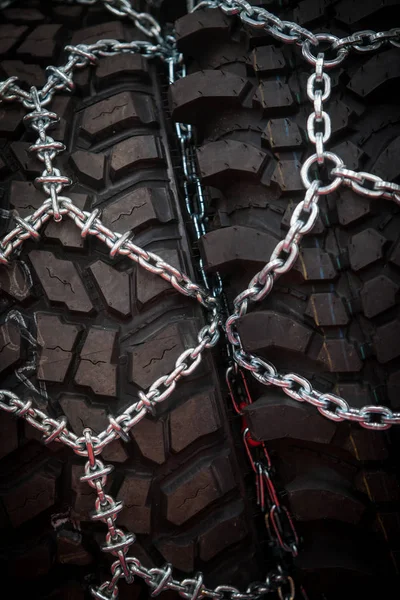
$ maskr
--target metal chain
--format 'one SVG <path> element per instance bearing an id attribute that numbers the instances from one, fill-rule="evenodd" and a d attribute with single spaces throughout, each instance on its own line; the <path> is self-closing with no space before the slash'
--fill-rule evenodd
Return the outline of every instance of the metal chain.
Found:
<path id="1" fill-rule="evenodd" d="M 370 30 L 363 30 L 342 38 L 329 34 L 321 33 L 315 34 L 294 22 L 283 20 L 264 8 L 253 6 L 245 0 L 225 0 L 219 1 L 203 0 L 193 9 L 210 8 L 219 8 L 228 16 L 238 15 L 244 25 L 257 30 L 264 30 L 280 42 L 299 45 L 302 49 L 303 55 L 310 63 L 315 64 L 316 58 L 311 52 L 310 45 L 317 46 L 322 42 L 326 42 L 330 44 L 329 52 L 336 52 L 337 56 L 326 63 L 327 68 L 331 68 L 341 63 L 352 49 L 363 53 L 377 50 L 385 43 L 389 43 L 395 47 L 400 48 L 400 27 L 394 28 L 387 31 L 377 32 Z"/>
<path id="2" fill-rule="evenodd" d="M 290 553 L 295 558 L 298 554 L 299 538 L 294 526 L 293 521 L 287 508 L 281 504 L 277 490 L 273 480 L 273 466 L 265 442 L 254 440 L 250 432 L 245 415 L 244 409 L 253 403 L 244 372 L 235 364 L 228 367 L 226 374 L 226 381 L 234 411 L 242 417 L 242 438 L 248 459 L 255 476 L 255 482 L 257 493 L 257 504 L 265 517 L 265 523 L 273 541 L 282 551 Z"/>
<path id="3" fill-rule="evenodd" d="M 325 150 L 325 144 L 329 141 L 331 133 L 331 122 L 328 113 L 323 110 L 323 103 L 329 99 L 331 90 L 331 80 L 325 69 L 340 63 L 339 54 L 344 49 L 339 47 L 338 58 L 325 61 L 325 53 L 320 53 L 315 57 L 309 53 L 310 40 L 302 41 L 303 56 L 316 67 L 307 82 L 307 96 L 312 101 L 314 110 L 307 119 L 307 131 L 310 142 L 315 145 L 315 152 L 303 164 L 300 173 L 302 181 L 307 191 L 304 198 L 296 207 L 291 217 L 289 230 L 284 239 L 278 242 L 267 263 L 251 280 L 248 287 L 234 298 L 234 310 L 225 323 L 225 331 L 232 346 L 234 359 L 238 365 L 250 371 L 255 379 L 265 385 L 272 385 L 282 388 L 287 395 L 301 402 L 307 402 L 316 407 L 323 416 L 337 422 L 345 420 L 357 422 L 364 428 L 375 430 L 384 430 L 400 423 L 400 412 L 394 412 L 386 406 L 368 405 L 359 409 L 351 408 L 346 400 L 338 396 L 317 391 L 305 377 L 292 373 L 280 375 L 272 363 L 245 351 L 236 326 L 239 319 L 247 313 L 250 302 L 259 302 L 270 294 L 277 278 L 291 269 L 299 255 L 299 244 L 303 236 L 311 231 L 319 215 L 318 197 L 334 192 L 342 184 L 350 186 L 355 192 L 370 198 L 382 197 L 400 203 L 400 186 L 383 180 L 378 176 L 368 173 L 354 171 L 346 168 L 341 158 L 336 154 Z M 326 182 L 313 178 L 310 171 L 313 165 L 324 166 L 329 161 L 336 165 L 330 171 Z M 334 42 L 334 37 L 329 34 L 317 34 L 318 41 Z M 235 4 L 241 6 L 240 18 L 246 9 L 242 0 L 237 0 Z"/>
<path id="4" fill-rule="evenodd" d="M 105 542 L 102 546 L 102 550 L 117 557 L 116 561 L 111 565 L 111 579 L 90 590 L 93 596 L 101 600 L 116 600 L 118 596 L 118 583 L 120 579 L 125 579 L 127 583 L 131 583 L 135 576 L 142 578 L 151 590 L 151 596 L 158 596 L 162 591 L 171 590 L 176 591 L 183 598 L 187 600 L 194 600 L 205 597 L 220 600 L 227 598 L 234 600 L 256 600 L 269 593 L 277 591 L 280 596 L 292 600 L 293 594 L 283 596 L 284 587 L 293 588 L 293 583 L 291 577 L 284 575 L 283 569 L 277 569 L 269 574 L 265 582 L 255 582 L 243 593 L 233 586 L 220 585 L 213 589 L 207 588 L 203 582 L 203 573 L 198 573 L 192 578 L 187 578 L 181 581 L 172 578 L 172 565 L 168 564 L 161 568 L 146 569 L 137 558 L 127 556 L 128 549 L 136 541 L 133 533 L 126 533 L 115 525 L 118 513 L 123 509 L 123 502 L 115 501 L 111 495 L 106 492 L 107 478 L 113 469 L 113 465 L 105 465 L 96 455 L 96 438 L 92 435 L 92 431 L 87 428 L 84 432 L 87 460 L 81 482 L 87 482 L 96 492 L 95 509 L 91 516 L 91 520 L 104 522 L 107 526 L 108 531 Z"/>

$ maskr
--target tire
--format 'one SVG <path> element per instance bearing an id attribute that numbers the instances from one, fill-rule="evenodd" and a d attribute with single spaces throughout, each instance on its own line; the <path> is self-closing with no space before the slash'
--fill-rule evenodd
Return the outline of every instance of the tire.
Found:
<path id="1" fill-rule="evenodd" d="M 207 273 L 220 272 L 229 304 L 267 261 L 274 247 L 288 230 L 291 213 L 304 194 L 298 170 L 310 152 L 305 130 L 306 120 L 312 109 L 306 94 L 306 81 L 311 70 L 298 49 L 280 44 L 271 37 L 240 26 L 238 18 L 225 16 L 219 9 L 202 9 L 175 21 L 178 43 L 188 69 L 188 76 L 172 85 L 168 94 L 173 119 L 196 126 L 198 164 L 208 200 L 209 231 L 198 244 Z M 306 377 L 320 391 L 343 395 L 353 407 L 382 403 L 397 411 L 400 374 L 399 248 L 400 208 L 392 202 L 363 198 L 343 186 L 337 192 L 320 198 L 320 216 L 311 234 L 303 238 L 301 254 L 292 271 L 280 277 L 267 300 L 254 304 L 238 326 L 244 349 L 272 361 L 280 372 L 294 372 Z M 399 489 L 396 432 L 373 432 L 352 424 L 327 421 L 313 407 L 291 400 L 276 388 L 266 388 L 249 377 L 254 404 L 246 410 L 252 438 L 268 442 L 285 498 L 304 542 L 295 564 L 298 579 L 312 598 L 362 597 L 383 586 L 388 593 L 395 585 L 399 564 Z M 332 137 L 329 148 L 340 155 L 349 168 L 372 172 L 389 181 L 400 182 L 400 110 L 394 92 L 399 82 L 398 49 L 386 47 L 379 52 L 364 55 L 350 54 L 340 69 L 332 70 L 332 95 L 325 107 L 332 119 Z M 278 6 L 264 2 L 268 10 L 312 29 L 344 36 L 361 29 L 390 29 L 394 18 L 394 4 L 334 2 L 315 3 L 307 0 Z"/>
<path id="2" fill-rule="evenodd" d="M 65 414 L 73 431 L 80 435 L 86 425 L 99 432 L 107 424 L 106 413 L 117 414 L 159 377 L 170 372 L 179 356 L 196 338 L 206 319 L 196 302 L 177 293 L 167 282 L 124 259 L 110 260 L 106 247 L 94 238 L 83 240 L 72 221 L 59 223 L 48 222 L 38 243 L 25 243 L 18 259 L 0 270 L 2 339 L 0 359 L 2 386 L 34 401 L 56 418 Z M 262 563 L 253 520 L 254 507 L 245 490 L 243 453 L 238 455 L 215 362 L 209 351 L 200 366 L 159 409 L 155 418 L 147 418 L 131 431 L 131 443 L 113 442 L 102 455 L 116 468 L 109 480 L 111 494 L 126 505 L 117 522 L 139 536 L 133 552 L 148 567 L 170 562 L 182 578 L 201 568 L 210 586 L 233 581 L 243 586 L 260 575 Z M 82 209 L 102 208 L 102 220 L 117 232 L 133 231 L 137 244 L 155 252 L 194 278 L 195 270 L 178 196 L 163 107 L 166 101 L 156 66 L 139 56 L 121 55 L 102 59 L 96 67 L 76 73 L 74 95 L 58 94 L 50 107 L 62 118 L 52 135 L 69 148 L 56 159 L 62 172 L 72 177 L 71 198 Z M 104 541 L 104 527 L 89 521 L 95 498 L 87 484 L 79 482 L 83 464 L 71 450 L 55 442 L 44 448 L 39 431 L 1 412 L 0 504 L 2 574 L 18 598 L 84 598 L 90 584 L 99 584 L 109 577 L 110 560 L 98 548 Z M 62 48 L 69 43 L 92 42 L 100 38 L 143 39 L 143 35 L 101 8 L 29 2 L 5 10 L 1 38 L 2 49 L 1 78 L 17 74 L 24 85 L 44 85 L 44 66 L 63 63 Z M 45 199 L 32 183 L 44 167 L 26 151 L 35 138 L 24 130 L 20 105 L 2 106 L 0 125 L 1 153 L 2 234 L 12 227 L 12 215 L 27 216 Z M 121 589 L 121 597 L 148 598 L 138 582 Z"/>

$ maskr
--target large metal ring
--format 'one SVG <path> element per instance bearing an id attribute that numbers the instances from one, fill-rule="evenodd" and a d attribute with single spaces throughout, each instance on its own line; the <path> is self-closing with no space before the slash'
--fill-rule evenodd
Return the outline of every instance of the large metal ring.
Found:
<path id="1" fill-rule="evenodd" d="M 348 48 L 339 48 L 337 52 L 337 56 L 333 59 L 324 61 L 324 68 L 327 69 L 332 68 L 339 65 L 345 59 L 349 52 Z M 314 66 L 317 64 L 317 58 L 311 51 L 311 44 L 310 40 L 306 39 L 302 45 L 302 52 L 303 56 L 308 62 Z M 327 33 L 320 33 L 315 35 L 316 39 L 321 42 L 330 42 L 333 46 L 333 44 L 340 39 L 336 36 Z"/>
<path id="2" fill-rule="evenodd" d="M 318 157 L 317 154 L 313 154 L 305 161 L 301 168 L 300 174 L 303 184 L 306 188 L 306 189 L 310 188 L 313 182 L 310 179 L 309 174 L 309 170 L 312 165 L 318 161 Z M 336 177 L 329 185 L 323 186 L 318 187 L 318 195 L 325 195 L 330 193 L 334 191 L 341 185 L 342 181 L 342 177 Z M 337 155 L 333 153 L 325 150 L 322 154 L 323 158 L 330 160 L 335 163 L 336 167 L 340 167 L 344 165 L 343 161 Z"/>

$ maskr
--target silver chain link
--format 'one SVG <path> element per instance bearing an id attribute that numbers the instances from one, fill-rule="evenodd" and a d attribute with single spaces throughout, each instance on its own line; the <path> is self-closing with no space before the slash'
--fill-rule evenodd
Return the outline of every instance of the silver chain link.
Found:
<path id="1" fill-rule="evenodd" d="M 279 566 L 270 572 L 265 581 L 252 583 L 244 593 L 227 584 L 210 589 L 203 584 L 203 574 L 180 581 L 173 579 L 171 564 L 161 568 L 146 569 L 138 559 L 127 556 L 128 549 L 135 542 L 135 536 L 115 527 L 116 518 L 122 507 L 122 502 L 116 502 L 105 490 L 107 478 L 113 467 L 104 465 L 99 457 L 106 445 L 119 438 L 127 442 L 129 430 L 149 412 L 154 414 L 157 405 L 171 395 L 180 379 L 192 373 L 200 363 L 203 351 L 214 346 L 218 342 L 221 312 L 214 288 L 209 292 L 156 255 L 135 245 L 130 231 L 122 234 L 111 231 L 101 222 L 99 209 L 89 212 L 79 209 L 62 191 L 73 182 L 53 165 L 54 158 L 66 148 L 47 133 L 48 128 L 58 120 L 58 116 L 46 108 L 57 91 L 74 91 L 73 71 L 97 63 L 98 58 L 121 53 L 139 53 L 148 58 L 159 58 L 169 63 L 170 82 L 174 81 L 176 69 L 185 77 L 185 69 L 176 50 L 173 36 L 161 36 L 161 26 L 151 15 L 135 11 L 128 0 L 101 0 L 108 10 L 119 17 L 128 17 L 151 41 L 100 40 L 94 44 L 66 46 L 68 57 L 64 67 L 47 66 L 48 80 L 40 90 L 33 86 L 28 92 L 18 86 L 16 76 L 0 82 L 0 99 L 4 101 L 20 101 L 28 112 L 23 121 L 39 135 L 30 149 L 44 165 L 44 171 L 35 181 L 45 194 L 45 200 L 37 210 L 25 218 L 15 217 L 16 225 L 0 242 L 0 262 L 7 264 L 26 239 L 38 240 L 40 228 L 51 218 L 59 222 L 66 215 L 80 228 L 82 238 L 92 234 L 109 247 L 111 257 L 121 255 L 129 258 L 147 270 L 166 279 L 181 293 L 194 298 L 210 312 L 210 321 L 199 332 L 197 345 L 187 349 L 178 357 L 173 371 L 154 382 L 146 392 L 138 392 L 139 399 L 115 417 L 108 416 L 109 426 L 96 436 L 87 428 L 80 437 L 68 430 L 66 418 L 53 418 L 34 406 L 31 399 L 23 400 L 11 391 L 0 390 L 0 409 L 23 419 L 42 432 L 45 444 L 56 441 L 71 447 L 77 455 L 87 458 L 84 475 L 80 478 L 96 490 L 97 498 L 92 519 L 103 521 L 109 528 L 103 550 L 117 556 L 111 568 L 111 579 L 92 591 L 93 596 L 105 600 L 118 598 L 118 581 L 123 578 L 129 583 L 135 575 L 143 579 L 155 596 L 165 590 L 174 590 L 187 600 L 207 597 L 215 599 L 254 600 L 275 591 L 282 600 L 294 600 L 294 580 Z M 301 167 L 301 177 L 306 190 L 305 196 L 292 213 L 288 234 L 276 246 L 267 264 L 251 280 L 248 287 L 234 299 L 234 311 L 226 321 L 225 329 L 237 366 L 249 370 L 260 383 L 279 387 L 294 400 L 311 403 L 326 417 L 335 421 L 349 420 L 369 429 L 382 430 L 400 422 L 400 415 L 387 407 L 373 405 L 354 410 L 339 396 L 318 392 L 305 377 L 292 373 L 280 375 L 272 363 L 244 351 L 236 326 L 237 322 L 248 310 L 250 303 L 262 300 L 270 293 L 277 278 L 291 269 L 298 256 L 300 240 L 313 228 L 319 213 L 319 196 L 330 193 L 343 184 L 369 198 L 385 198 L 400 203 L 400 187 L 373 174 L 349 170 L 337 155 L 324 149 L 331 135 L 330 116 L 322 107 L 330 97 L 331 83 L 326 70 L 339 65 L 352 49 L 359 52 L 376 51 L 384 42 L 400 48 L 400 28 L 395 28 L 385 32 L 361 31 L 341 39 L 328 33 L 314 34 L 293 22 L 282 20 L 265 9 L 252 6 L 245 0 L 226 0 L 222 2 L 201 1 L 193 10 L 205 7 L 220 8 L 226 15 L 238 15 L 243 25 L 266 31 L 279 41 L 300 46 L 304 58 L 315 67 L 307 82 L 307 94 L 314 108 L 307 122 L 307 133 L 316 150 Z M 268 514 L 279 545 L 288 552 L 296 553 L 298 538 L 288 512 L 280 503 L 270 476 L 270 463 L 266 447 L 262 444 L 265 462 L 253 459 L 249 445 L 249 432 L 245 428 L 243 438 L 256 478 L 260 507 L 266 509 L 265 488 L 269 494 Z M 205 202 L 194 158 L 192 126 L 178 123 L 176 129 L 181 151 L 186 189 L 191 183 L 196 189 L 195 195 L 187 191 L 185 198 L 198 238 L 205 233 Z M 325 166 L 329 160 L 335 164 L 326 183 L 311 176 L 311 168 Z M 330 45 L 327 51 L 312 53 L 320 44 Z M 92 5 L 97 0 L 76 0 L 81 4 Z M 284 529 L 292 536 L 289 544 L 283 535 Z M 200 264 L 203 279 L 208 286 L 204 266 Z M 2 0 L 0 8 L 8 6 L 10 1 Z M 326 52 L 337 54 L 325 61 Z"/>

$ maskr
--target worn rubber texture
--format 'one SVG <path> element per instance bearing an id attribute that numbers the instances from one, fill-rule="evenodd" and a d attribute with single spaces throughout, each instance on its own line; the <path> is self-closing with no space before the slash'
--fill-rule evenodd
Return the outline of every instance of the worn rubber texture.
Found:
<path id="1" fill-rule="evenodd" d="M 116 414 L 138 398 L 138 392 L 172 369 L 178 356 L 195 341 L 206 320 L 198 304 L 175 291 L 167 282 L 124 259 L 110 260 L 106 247 L 94 238 L 82 240 L 77 227 L 69 219 L 59 224 L 49 221 L 38 244 L 26 243 L 18 260 L 0 270 L 1 302 L 1 338 L 0 369 L 3 386 L 33 400 L 55 417 L 65 415 L 77 435 L 88 425 L 98 432 L 107 425 L 106 413 Z M 262 553 L 256 551 L 253 509 L 244 490 L 242 455 L 237 456 L 216 371 L 210 351 L 197 371 L 180 384 L 175 394 L 160 407 L 155 418 L 147 418 L 132 430 L 130 444 L 115 442 L 102 453 L 105 461 L 116 467 L 109 479 L 109 490 L 126 505 L 117 522 L 138 535 L 138 541 L 130 551 L 148 566 L 171 562 L 182 578 L 202 569 L 208 584 L 231 583 L 245 586 L 263 573 Z M 118 55 L 101 59 L 97 67 L 76 72 L 74 95 L 58 94 L 50 108 L 62 117 L 52 136 L 66 143 L 68 150 L 57 158 L 59 169 L 73 178 L 70 196 L 81 209 L 101 208 L 104 222 L 118 232 L 132 230 L 138 245 L 157 253 L 195 278 L 195 274 L 178 199 L 162 107 L 165 102 L 157 82 L 156 67 L 139 56 Z M 59 443 L 44 447 L 38 431 L 0 411 L 0 505 L 2 574 L 18 598 L 83 598 L 89 585 L 109 578 L 110 557 L 100 552 L 98 544 L 104 543 L 105 527 L 88 519 L 96 498 L 86 483 L 80 483 L 83 461 Z M 0 26 L 1 78 L 17 74 L 24 86 L 44 85 L 46 65 L 63 63 L 62 47 L 68 43 L 93 42 L 101 38 L 144 39 L 143 35 L 101 8 L 28 2 L 4 10 L 5 22 Z M 32 182 L 44 167 L 26 151 L 35 138 L 24 130 L 20 105 L 10 104 L 0 108 L 2 233 L 12 226 L 12 213 L 26 217 L 45 199 Z M 148 598 L 139 583 L 122 588 L 121 598 Z"/>
<path id="2" fill-rule="evenodd" d="M 169 95 L 172 118 L 196 125 L 198 165 L 208 200 L 209 232 L 200 239 L 199 248 L 207 271 L 221 273 L 228 302 L 247 286 L 253 275 L 265 264 L 277 242 L 287 233 L 291 212 L 304 195 L 298 169 L 310 152 L 305 125 L 312 106 L 306 95 L 306 81 L 312 67 L 302 59 L 300 48 L 285 46 L 254 30 L 244 30 L 236 17 L 227 17 L 219 9 L 202 9 L 175 22 L 176 32 L 190 74 L 172 85 Z M 320 216 L 311 234 L 303 239 L 300 256 L 292 271 L 279 279 L 268 299 L 253 306 L 238 324 L 245 349 L 270 359 L 281 372 L 295 372 L 307 377 L 318 390 L 343 395 L 353 407 L 380 403 L 399 410 L 400 360 L 400 325 L 399 308 L 400 268 L 399 207 L 386 200 L 370 200 L 342 187 L 338 192 L 320 198 Z M 268 441 L 284 496 L 304 541 L 296 563 L 298 580 L 303 582 L 310 598 L 362 597 L 383 586 L 387 592 L 395 585 L 400 555 L 399 531 L 398 434 L 367 431 L 359 426 L 325 420 L 313 407 L 291 400 L 278 389 L 259 385 L 248 375 L 255 404 L 245 412 L 253 438 Z M 349 168 L 370 171 L 390 181 L 400 182 L 400 109 L 395 92 L 400 77 L 398 49 L 388 47 L 377 53 L 349 56 L 339 69 L 330 70 L 333 87 L 330 102 L 323 104 L 333 120 L 329 148 L 341 156 Z M 343 36 L 360 29 L 386 30 L 394 25 L 394 3 L 306 2 L 286 4 L 263 3 L 282 18 L 293 19 L 315 31 L 327 31 Z"/>

